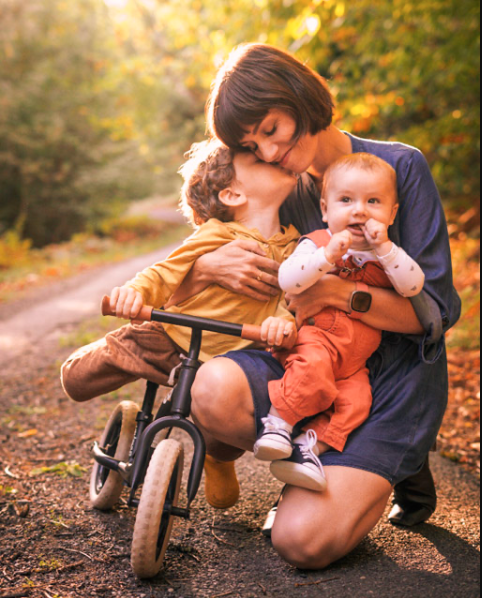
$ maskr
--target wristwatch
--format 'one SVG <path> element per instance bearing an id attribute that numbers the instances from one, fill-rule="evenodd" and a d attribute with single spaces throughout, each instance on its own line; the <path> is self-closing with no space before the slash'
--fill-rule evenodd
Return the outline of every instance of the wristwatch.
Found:
<path id="1" fill-rule="evenodd" d="M 367 313 L 370 309 L 372 302 L 372 296 L 367 285 L 361 282 L 356 282 L 355 285 L 356 285 L 355 290 L 351 295 L 350 304 L 351 311 L 349 313 L 350 317 L 354 319 L 360 319 L 363 314 Z"/>

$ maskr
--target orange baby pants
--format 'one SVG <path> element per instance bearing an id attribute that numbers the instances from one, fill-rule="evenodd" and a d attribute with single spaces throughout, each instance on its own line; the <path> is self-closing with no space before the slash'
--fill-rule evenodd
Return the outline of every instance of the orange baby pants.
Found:
<path id="1" fill-rule="evenodd" d="M 342 452 L 348 435 L 368 417 L 372 400 L 371 388 L 366 362 L 378 347 L 381 340 L 381 332 L 357 320 L 350 318 L 345 312 L 332 308 L 327 308 L 300 329 L 297 343 L 291 351 L 276 353 L 285 370 L 283 379 L 269 382 L 269 393 L 272 404 L 284 420 L 293 426 L 306 418 L 319 416 L 307 426 L 316 431 L 319 440 Z"/>

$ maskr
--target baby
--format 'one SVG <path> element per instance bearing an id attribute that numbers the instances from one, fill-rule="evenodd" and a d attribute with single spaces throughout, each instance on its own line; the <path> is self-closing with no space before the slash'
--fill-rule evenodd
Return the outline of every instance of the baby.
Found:
<path id="1" fill-rule="evenodd" d="M 273 475 L 285 483 L 319 491 L 325 490 L 326 480 L 318 455 L 331 448 L 342 452 L 348 435 L 368 417 L 372 398 L 366 362 L 380 344 L 381 332 L 361 322 L 360 317 L 370 309 L 371 301 L 369 286 L 393 288 L 401 295 L 408 298 L 420 293 L 424 284 L 424 275 L 417 263 L 389 239 L 388 230 L 395 220 L 398 208 L 396 173 L 388 163 L 371 154 L 359 153 L 343 157 L 330 166 L 325 175 L 320 206 L 329 229 L 316 231 L 302 238 L 295 252 L 281 266 L 279 278 L 281 288 L 292 294 L 300 294 L 326 275 L 337 275 L 356 282 L 349 313 L 333 308 L 328 308 L 306 321 L 300 330 L 296 344 L 291 351 L 283 351 L 275 354 L 286 370 L 283 379 L 268 383 L 272 407 L 270 413 L 263 421 L 264 429 L 253 448 L 258 459 L 270 461 Z M 317 416 L 309 425 L 309 430 L 292 440 L 294 425 Z M 285 322 L 271 317 L 265 325 L 273 336 L 278 329 L 284 330 Z M 338 399 L 340 381 L 344 385 L 343 404 Z M 352 399 L 348 401 L 346 389 L 350 386 Z"/>

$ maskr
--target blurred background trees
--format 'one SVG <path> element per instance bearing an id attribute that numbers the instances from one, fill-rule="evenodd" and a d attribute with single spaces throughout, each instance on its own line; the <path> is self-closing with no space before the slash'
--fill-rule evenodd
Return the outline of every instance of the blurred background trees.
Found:
<path id="1" fill-rule="evenodd" d="M 221 2 L 203 0 L 0 0 L 0 235 L 32 240 L 36 247 L 70 238 L 75 232 L 98 226 L 102 219 L 116 213 L 131 199 L 176 192 L 180 183 L 176 172 L 192 142 L 205 136 L 204 105 L 214 73 L 233 47 L 241 42 L 262 41 L 290 50 L 328 79 L 337 99 L 337 125 L 358 135 L 378 139 L 396 139 L 416 146 L 426 153 L 445 201 L 465 209 L 477 203 L 479 196 L 479 85 L 480 9 L 478 0 L 228 0 Z"/>

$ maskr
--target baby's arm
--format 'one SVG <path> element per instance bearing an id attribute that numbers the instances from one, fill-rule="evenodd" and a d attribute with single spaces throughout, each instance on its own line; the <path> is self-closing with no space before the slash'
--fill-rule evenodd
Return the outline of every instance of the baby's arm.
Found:
<path id="1" fill-rule="evenodd" d="M 298 246 L 293 254 L 281 265 L 279 273 L 279 283 L 281 288 L 285 291 L 292 294 L 300 294 L 314 284 L 321 278 L 335 267 L 336 261 L 342 257 L 349 248 L 352 242 L 352 238 L 349 231 L 344 231 L 333 235 L 327 247 L 318 248 L 314 242 L 309 239 L 303 240 Z"/>
<path id="2" fill-rule="evenodd" d="M 425 276 L 421 268 L 416 261 L 411 258 L 404 250 L 389 240 L 388 235 L 387 227 L 372 218 L 366 224 L 365 235 L 378 256 L 379 261 L 392 284 L 397 292 L 404 297 L 413 297 L 417 295 L 422 291 L 425 280 Z"/>
<path id="3" fill-rule="evenodd" d="M 416 261 L 411 258 L 403 249 L 392 243 L 392 250 L 386 255 L 382 256 L 378 256 L 379 261 L 397 292 L 404 297 L 413 297 L 419 294 L 423 289 L 425 280 L 425 276 L 422 270 Z"/>

